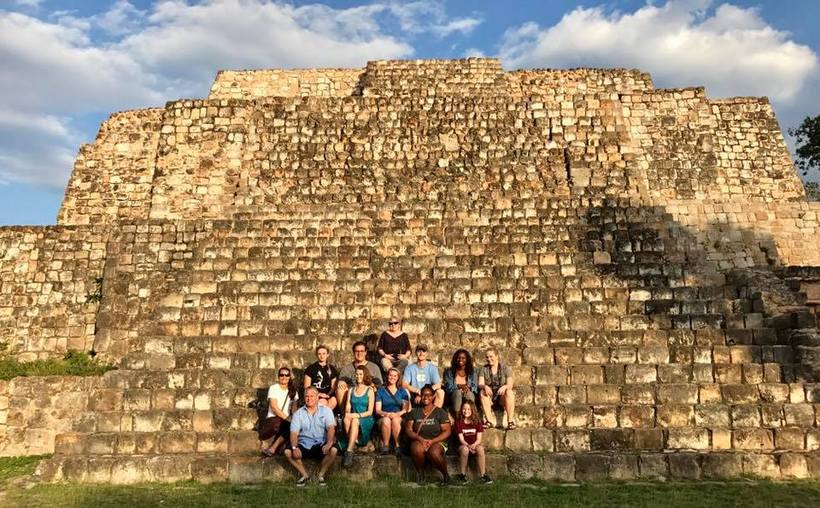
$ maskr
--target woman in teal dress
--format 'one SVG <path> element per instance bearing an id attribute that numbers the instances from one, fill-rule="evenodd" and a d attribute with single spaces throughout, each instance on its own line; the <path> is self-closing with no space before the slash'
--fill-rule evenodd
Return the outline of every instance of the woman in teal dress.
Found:
<path id="1" fill-rule="evenodd" d="M 370 440 L 372 431 L 375 421 L 374 413 L 375 395 L 370 374 L 364 366 L 357 366 L 355 371 L 356 385 L 352 391 L 347 403 L 343 422 L 347 439 L 339 442 L 343 449 L 347 445 L 346 453 L 342 464 L 346 467 L 352 465 L 353 456 L 357 447 L 365 446 Z"/>

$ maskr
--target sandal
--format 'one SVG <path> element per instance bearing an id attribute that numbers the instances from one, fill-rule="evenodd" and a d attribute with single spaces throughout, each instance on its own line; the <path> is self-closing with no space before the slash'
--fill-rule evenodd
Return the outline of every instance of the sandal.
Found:
<path id="1" fill-rule="evenodd" d="M 515 422 L 514 421 L 510 421 L 507 426 L 507 430 L 515 430 L 517 427 Z"/>
<path id="2" fill-rule="evenodd" d="M 491 423 L 490 421 L 485 419 L 482 425 L 486 429 L 490 429 L 494 427 Z"/>
<path id="3" fill-rule="evenodd" d="M 274 457 L 276 455 L 275 454 L 270 448 L 266 448 L 261 451 L 262 455 L 268 458 Z"/>

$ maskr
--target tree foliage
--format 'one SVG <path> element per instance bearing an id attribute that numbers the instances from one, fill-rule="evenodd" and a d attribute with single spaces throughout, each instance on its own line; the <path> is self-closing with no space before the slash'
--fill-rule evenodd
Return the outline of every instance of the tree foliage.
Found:
<path id="1" fill-rule="evenodd" d="M 787 131 L 790 135 L 795 137 L 797 146 L 796 151 L 797 158 L 796 163 L 797 166 L 806 176 L 811 169 L 820 170 L 820 115 L 813 117 L 806 117 L 800 126 L 796 128 L 791 128 Z"/>

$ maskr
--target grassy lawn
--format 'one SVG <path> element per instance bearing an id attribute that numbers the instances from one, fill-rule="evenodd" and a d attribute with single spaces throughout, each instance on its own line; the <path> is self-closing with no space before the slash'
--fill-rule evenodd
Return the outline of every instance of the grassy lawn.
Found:
<path id="1" fill-rule="evenodd" d="M 65 354 L 62 359 L 39 360 L 30 362 L 20 362 L 11 356 L 0 354 L 0 380 L 9 380 L 16 377 L 35 376 L 67 375 L 76 376 L 99 376 L 115 367 L 103 364 L 90 357 L 87 353 L 71 351 Z"/>
<path id="2" fill-rule="evenodd" d="M 87 485 L 37 485 L 31 488 L 7 485 L 0 504 L 11 507 L 47 506 L 52 507 L 123 507 L 138 506 L 142 508 L 157 506 L 191 507 L 230 506 L 283 506 L 302 507 L 351 505 L 373 507 L 426 507 L 445 506 L 460 507 L 475 506 L 485 508 L 489 506 L 518 507 L 543 506 L 740 506 L 746 507 L 820 506 L 820 480 L 775 483 L 764 481 L 709 482 L 667 482 L 623 483 L 605 482 L 575 485 L 564 485 L 497 481 L 494 485 L 440 488 L 433 485 L 421 487 L 391 479 L 365 484 L 350 483 L 340 479 L 331 480 L 327 487 L 310 486 L 299 489 L 290 482 L 241 486 L 225 484 L 202 485 L 194 483 L 160 484 L 147 484 L 131 486 Z"/>

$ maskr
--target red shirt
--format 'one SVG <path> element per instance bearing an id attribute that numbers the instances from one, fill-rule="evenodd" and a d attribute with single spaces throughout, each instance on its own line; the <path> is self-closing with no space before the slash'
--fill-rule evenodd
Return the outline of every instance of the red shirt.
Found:
<path id="1" fill-rule="evenodd" d="M 458 420 L 455 425 L 456 432 L 463 437 L 466 443 L 471 445 L 475 443 L 479 433 L 483 432 L 483 426 L 481 422 L 469 423 L 462 420 Z"/>

